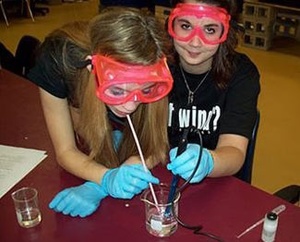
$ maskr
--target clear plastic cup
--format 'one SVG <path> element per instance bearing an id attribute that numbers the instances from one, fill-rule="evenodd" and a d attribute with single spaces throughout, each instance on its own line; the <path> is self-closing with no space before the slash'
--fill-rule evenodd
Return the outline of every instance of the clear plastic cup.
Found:
<path id="1" fill-rule="evenodd" d="M 11 194 L 14 204 L 17 218 L 18 222 L 21 227 L 28 228 L 34 227 L 40 223 L 42 218 L 38 203 L 38 193 L 36 189 L 28 187 L 24 187 L 16 191 Z"/>

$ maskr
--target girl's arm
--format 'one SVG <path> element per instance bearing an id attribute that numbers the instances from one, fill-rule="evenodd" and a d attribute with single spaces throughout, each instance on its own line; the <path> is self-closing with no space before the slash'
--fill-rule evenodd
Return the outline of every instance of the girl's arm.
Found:
<path id="1" fill-rule="evenodd" d="M 246 137 L 240 135 L 228 134 L 223 134 L 219 136 L 219 140 L 217 146 L 215 150 L 210 151 L 213 157 L 214 161 L 214 168 L 210 175 L 208 176 L 212 177 L 216 177 L 223 176 L 232 175 L 239 171 L 243 164 L 245 159 L 247 149 L 248 141 Z"/>
<path id="2" fill-rule="evenodd" d="M 50 94 L 44 90 L 40 88 L 40 94 L 42 106 L 46 122 L 51 139 L 54 146 L 55 151 L 57 160 L 60 165 L 66 170 L 74 175 L 86 180 L 92 181 L 98 183 L 101 181 L 104 174 L 108 169 L 104 166 L 98 163 L 82 152 L 76 147 L 73 124 L 67 99 L 58 98 Z"/>

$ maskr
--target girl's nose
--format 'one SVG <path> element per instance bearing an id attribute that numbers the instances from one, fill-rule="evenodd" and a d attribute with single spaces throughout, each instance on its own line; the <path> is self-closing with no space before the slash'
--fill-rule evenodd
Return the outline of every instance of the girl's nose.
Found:
<path id="1" fill-rule="evenodd" d="M 136 110 L 140 103 L 140 101 L 136 100 L 137 101 L 133 100 L 131 101 L 129 101 L 124 104 L 123 103 L 123 107 L 129 112 L 132 113 Z"/>
<path id="2" fill-rule="evenodd" d="M 198 47 L 203 45 L 203 43 L 200 37 L 196 34 L 197 35 L 193 36 L 189 43 L 191 46 Z"/>

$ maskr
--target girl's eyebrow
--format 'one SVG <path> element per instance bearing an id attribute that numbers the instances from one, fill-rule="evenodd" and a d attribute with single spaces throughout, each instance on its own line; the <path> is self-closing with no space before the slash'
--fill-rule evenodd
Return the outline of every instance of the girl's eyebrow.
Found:
<path id="1" fill-rule="evenodd" d="M 177 21 L 179 22 L 190 23 L 190 21 L 182 17 L 178 17 Z"/>
<path id="2" fill-rule="evenodd" d="M 208 27 L 219 27 L 221 26 L 215 23 L 210 23 L 212 24 L 206 24 L 203 26 Z"/>
<path id="3" fill-rule="evenodd" d="M 178 17 L 177 21 L 183 23 L 187 23 L 193 25 L 190 21 L 186 19 L 181 17 L 182 18 Z M 204 24 L 205 27 L 219 27 L 220 25 L 216 23 L 211 23 L 207 24 Z"/>

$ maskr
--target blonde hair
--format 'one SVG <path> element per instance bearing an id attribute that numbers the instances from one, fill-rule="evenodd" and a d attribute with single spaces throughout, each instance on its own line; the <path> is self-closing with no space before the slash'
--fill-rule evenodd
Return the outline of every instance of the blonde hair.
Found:
<path id="1" fill-rule="evenodd" d="M 117 7 L 105 11 L 91 20 L 89 27 L 89 34 L 92 53 L 108 56 L 118 61 L 130 64 L 147 65 L 154 64 L 161 58 L 169 53 L 170 45 L 163 27 L 154 17 L 146 14 L 137 9 L 123 8 Z M 116 152 L 113 145 L 112 132 L 112 127 L 109 121 L 105 104 L 98 99 L 95 94 L 95 81 L 92 74 L 80 95 L 80 132 L 90 149 L 90 156 L 98 162 L 110 168 L 117 167 L 131 156 L 139 155 L 130 129 L 126 122 L 123 132 L 123 138 L 119 148 Z M 145 158 L 148 162 L 149 168 L 160 162 L 164 162 L 167 158 L 168 144 L 167 128 L 168 102 L 167 97 L 162 100 L 148 104 L 140 104 L 136 111 L 131 116 L 132 121 L 137 133 Z"/>

